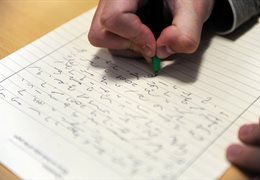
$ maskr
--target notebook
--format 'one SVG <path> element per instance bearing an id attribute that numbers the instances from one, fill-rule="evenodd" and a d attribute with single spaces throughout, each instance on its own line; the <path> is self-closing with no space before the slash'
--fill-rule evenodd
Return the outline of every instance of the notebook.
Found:
<path id="1" fill-rule="evenodd" d="M 93 9 L 67 23 L 0 61 L 0 103 L 1 115 L 0 138 L 0 161 L 22 179 L 179 179 L 216 179 L 230 166 L 225 157 L 225 151 L 229 144 L 238 142 L 237 135 L 238 128 L 244 123 L 258 123 L 260 107 L 260 24 L 256 23 L 248 31 L 240 32 L 240 36 L 222 37 L 210 32 L 205 33 L 199 50 L 194 55 L 175 55 L 172 60 L 163 62 L 163 67 L 159 75 L 155 77 L 150 66 L 140 59 L 129 59 L 112 56 L 107 50 L 91 46 L 87 40 L 87 34 L 95 9 Z"/>

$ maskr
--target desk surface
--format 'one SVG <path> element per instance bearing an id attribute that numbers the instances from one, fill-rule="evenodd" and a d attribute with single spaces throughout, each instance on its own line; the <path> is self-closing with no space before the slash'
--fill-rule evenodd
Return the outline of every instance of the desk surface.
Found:
<path id="1" fill-rule="evenodd" d="M 93 7 L 97 4 L 97 0 L 55 0 L 57 1 L 49 0 L 42 1 L 32 0 L 1 0 L 0 4 L 0 59 L 1 59 L 15 51 L 30 43 L 43 35 L 76 16 Z M 223 179 L 245 179 L 245 177 L 234 168 L 230 168 L 223 177 Z M 2 179 L 15 180 L 19 179 L 6 168 L 0 164 L 0 180 Z"/>

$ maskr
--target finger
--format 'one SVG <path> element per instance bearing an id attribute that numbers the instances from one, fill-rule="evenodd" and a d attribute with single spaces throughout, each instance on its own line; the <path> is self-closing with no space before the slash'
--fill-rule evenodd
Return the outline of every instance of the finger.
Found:
<path id="1" fill-rule="evenodd" d="M 151 31 L 143 24 L 141 24 L 141 22 L 136 15 L 130 14 L 124 14 L 117 18 L 115 18 L 113 22 L 109 22 L 112 24 L 106 26 L 108 30 L 125 38 L 129 40 L 131 44 L 130 48 L 136 51 L 141 53 L 145 56 L 147 56 L 151 57 L 155 55 L 156 46 L 156 42 L 154 37 Z M 129 22 L 125 24 L 123 22 Z M 122 26 L 124 27 L 120 27 L 120 23 Z M 119 27 L 117 28 L 114 27 Z"/>
<path id="2" fill-rule="evenodd" d="M 247 144 L 256 145 L 260 145 L 260 125 L 258 124 L 248 124 L 250 125 L 245 125 L 240 128 L 239 132 L 239 136 L 240 140 Z"/>
<path id="3" fill-rule="evenodd" d="M 111 52 L 114 55 L 118 55 L 126 57 L 135 57 L 140 56 L 140 53 L 136 53 L 139 51 L 139 48 L 133 43 L 128 39 L 122 37 L 118 35 L 108 31 L 103 26 L 101 23 L 100 17 L 101 17 L 103 13 L 106 6 L 106 5 L 105 1 L 100 1 L 92 22 L 92 23 L 88 36 L 89 42 L 93 45 L 98 47 L 102 47 L 110 49 L 112 49 Z M 151 59 L 145 56 L 148 62 Z M 131 50 L 126 50 L 129 49 Z"/>
<path id="4" fill-rule="evenodd" d="M 148 62 L 150 61 L 150 57 L 154 56 L 155 52 L 155 40 L 153 36 L 151 36 L 151 32 L 146 33 L 142 31 L 142 27 L 145 31 L 149 31 L 143 25 L 132 23 L 131 17 L 127 18 L 124 13 L 129 14 L 137 9 L 135 4 L 138 0 L 128 1 L 124 1 L 120 0 L 116 1 L 111 1 L 101 0 L 92 22 L 91 28 L 88 37 L 91 44 L 98 47 L 102 47 L 117 50 L 123 50 L 130 49 L 137 52 L 141 52 Z M 140 23 L 139 19 L 133 15 L 138 20 L 134 21 Z M 149 39 L 144 41 L 144 38 Z M 123 14 L 122 18 L 119 16 Z M 141 30 L 137 27 L 140 26 Z M 133 30 L 134 27 L 137 30 Z M 133 4 L 128 4 L 131 2 Z M 123 53 L 124 51 L 120 52 Z"/>
<path id="5" fill-rule="evenodd" d="M 126 49 L 130 47 L 131 43 L 130 41 L 117 35 L 107 31 L 102 25 L 100 21 L 100 18 L 104 9 L 105 5 L 106 5 L 104 1 L 100 1 L 97 9 L 93 18 L 92 24 L 89 32 L 88 35 L 89 42 L 93 45 L 97 47 L 101 47 L 115 49 Z"/>
<path id="6" fill-rule="evenodd" d="M 240 145 L 231 145 L 227 150 L 227 159 L 232 163 L 241 167 L 249 169 L 255 171 L 260 171 L 260 148 L 254 147 L 244 146 L 244 147 Z"/>
<path id="7" fill-rule="evenodd" d="M 165 58 L 175 53 L 193 53 L 197 48 L 199 44 L 201 35 L 202 27 L 205 19 L 200 18 L 194 9 L 192 1 L 178 1 L 174 4 L 173 13 L 173 17 L 172 25 L 163 30 L 157 42 L 157 55 L 161 58 Z"/>
<path id="8" fill-rule="evenodd" d="M 113 3 L 106 1 L 107 3 L 101 16 L 101 23 L 106 30 L 126 39 L 130 41 L 132 46 L 135 47 L 134 50 L 138 50 L 145 56 L 149 56 L 151 57 L 155 55 L 156 43 L 154 36 L 150 29 L 146 25 L 142 23 L 138 16 L 135 14 L 138 8 L 138 4 L 139 0 L 126 1 L 124 0 L 117 0 L 116 3 L 116 10 Z"/>

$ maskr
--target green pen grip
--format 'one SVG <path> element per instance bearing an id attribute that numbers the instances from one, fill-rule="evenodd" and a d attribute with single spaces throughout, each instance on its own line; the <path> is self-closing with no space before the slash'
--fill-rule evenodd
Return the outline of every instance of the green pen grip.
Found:
<path id="1" fill-rule="evenodd" d="M 155 55 L 152 59 L 152 61 L 153 69 L 156 76 L 159 72 L 161 67 L 161 62 L 160 64 L 161 60 L 156 56 Z"/>

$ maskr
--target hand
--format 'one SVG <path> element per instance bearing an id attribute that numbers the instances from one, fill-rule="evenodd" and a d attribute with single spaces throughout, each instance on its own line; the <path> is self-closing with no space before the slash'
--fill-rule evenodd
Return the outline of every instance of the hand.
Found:
<path id="1" fill-rule="evenodd" d="M 239 137 L 241 141 L 246 144 L 244 146 L 240 145 L 231 145 L 227 150 L 227 159 L 232 163 L 239 166 L 260 174 L 260 122 L 259 124 L 255 124 L 245 125 L 240 128 L 239 133 Z"/>
<path id="2" fill-rule="evenodd" d="M 99 4 L 92 23 L 88 37 L 91 44 L 95 46 L 109 48 L 114 54 L 121 55 L 130 57 L 143 55 L 149 62 L 151 57 L 155 55 L 156 51 L 156 41 L 151 30 L 147 26 L 142 23 L 140 19 L 136 14 L 137 10 L 144 4 L 144 0 L 100 0 Z"/>
<path id="3" fill-rule="evenodd" d="M 156 54 L 163 59 L 175 53 L 191 53 L 195 51 L 199 45 L 202 28 L 203 25 L 210 15 L 214 4 L 214 0 L 164 0 L 164 7 L 165 11 L 170 11 L 172 19 L 172 24 L 163 30 L 157 41 L 149 27 L 144 24 L 136 14 L 136 13 L 148 0 L 115 0 L 111 1 L 105 0 L 100 0 L 89 34 L 89 41 L 95 46 L 108 48 L 115 54 L 133 57 L 142 55 L 148 62 L 151 62 L 151 58 Z"/>

